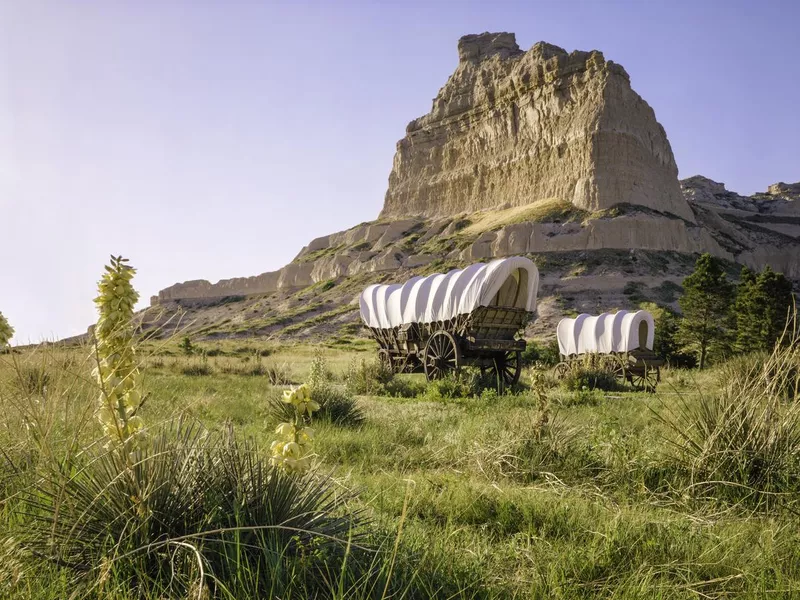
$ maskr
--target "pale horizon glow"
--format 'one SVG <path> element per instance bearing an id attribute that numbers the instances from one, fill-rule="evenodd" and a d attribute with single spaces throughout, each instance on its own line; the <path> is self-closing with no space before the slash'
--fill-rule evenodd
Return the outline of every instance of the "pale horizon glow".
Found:
<path id="1" fill-rule="evenodd" d="M 712 0 L 704 2 L 575 1 L 423 2 L 215 2 L 176 0 L 167 3 L 0 0 L 0 310 L 16 330 L 15 345 L 82 334 L 96 317 L 92 299 L 109 254 L 122 254 L 139 270 L 134 282 L 145 306 L 160 289 L 191 279 L 219 280 L 274 271 L 289 262 L 311 239 L 375 219 L 382 205 L 395 148 L 409 121 L 430 111 L 431 100 L 457 64 L 456 43 L 461 34 L 511 30 L 524 50 L 541 40 L 572 50 L 599 50 L 629 71 L 633 88 L 652 106 L 671 143 L 682 178 L 701 173 L 744 195 L 765 190 L 770 183 L 800 181 L 800 70 L 799 2 Z"/>

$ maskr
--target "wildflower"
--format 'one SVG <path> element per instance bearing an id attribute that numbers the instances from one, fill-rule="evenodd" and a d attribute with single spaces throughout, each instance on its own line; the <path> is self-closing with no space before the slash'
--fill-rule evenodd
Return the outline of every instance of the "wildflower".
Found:
<path id="1" fill-rule="evenodd" d="M 292 388 L 283 392 L 283 402 L 289 404 L 293 404 L 301 417 L 306 414 L 311 417 L 312 413 L 320 409 L 320 405 L 311 398 L 311 392 L 308 384 L 303 384 L 296 388 Z"/>
<path id="2" fill-rule="evenodd" d="M 320 408 L 319 404 L 312 400 L 310 389 L 306 383 L 301 386 L 284 391 L 283 396 L 283 402 L 293 405 L 295 412 L 295 422 L 282 422 L 276 427 L 275 432 L 279 437 L 270 446 L 271 457 L 270 461 L 272 465 L 292 473 L 302 473 L 310 468 L 313 455 L 313 448 L 314 430 L 304 425 L 306 415 L 310 418 L 314 412 Z"/>
<path id="3" fill-rule="evenodd" d="M 133 317 L 135 305 L 139 297 L 131 282 L 136 270 L 126 264 L 125 258 L 112 256 L 110 265 L 105 266 L 105 272 L 98 285 L 99 296 L 94 300 L 100 314 L 95 329 L 94 357 L 96 364 L 93 374 L 100 387 L 99 406 L 97 416 L 106 437 L 125 443 L 129 450 L 135 442 L 141 441 L 143 422 L 135 413 L 141 403 L 141 379 L 135 357 Z"/>

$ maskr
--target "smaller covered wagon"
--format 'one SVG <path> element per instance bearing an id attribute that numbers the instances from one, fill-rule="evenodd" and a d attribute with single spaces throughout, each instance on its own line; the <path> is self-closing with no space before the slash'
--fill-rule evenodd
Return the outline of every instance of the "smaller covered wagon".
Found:
<path id="1" fill-rule="evenodd" d="M 520 355 L 527 345 L 520 335 L 535 311 L 539 279 L 538 270 L 532 261 L 523 257 L 509 257 L 472 265 L 466 268 L 424 277 L 415 277 L 401 285 L 369 285 L 360 296 L 360 316 L 379 345 L 379 358 L 394 372 L 424 372 L 428 380 L 438 379 L 467 365 L 479 367 L 484 373 L 491 375 L 501 388 L 518 383 L 521 369 Z"/>
<path id="2" fill-rule="evenodd" d="M 660 379 L 660 368 L 665 362 L 653 352 L 655 328 L 653 316 L 647 311 L 622 311 L 595 316 L 582 314 L 575 318 L 564 318 L 557 325 L 557 335 L 561 360 L 554 369 L 556 377 L 563 378 L 571 369 L 587 364 L 595 368 L 609 369 L 621 382 L 629 381 L 636 389 L 654 391 Z"/>

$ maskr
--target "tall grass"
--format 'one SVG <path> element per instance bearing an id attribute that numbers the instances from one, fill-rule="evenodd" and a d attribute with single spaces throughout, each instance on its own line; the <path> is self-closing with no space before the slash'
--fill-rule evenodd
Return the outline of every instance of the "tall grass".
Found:
<path id="1" fill-rule="evenodd" d="M 325 477 L 292 477 L 270 467 L 265 456 L 253 443 L 238 441 L 232 433 L 216 435 L 195 425 L 178 422 L 155 435 L 147 449 L 134 451 L 132 468 L 120 452 L 92 448 L 73 458 L 68 465 L 51 464 L 25 493 L 17 510 L 27 523 L 22 538 L 30 552 L 71 570 L 88 585 L 98 585 L 101 579 L 112 579 L 147 594 L 184 593 L 200 584 L 213 592 L 238 589 L 243 569 L 247 574 L 254 593 L 283 593 L 294 585 L 313 590 L 324 586 L 324 574 L 331 569 L 341 570 L 349 550 L 352 569 L 359 563 L 353 551 L 364 539 L 364 519 L 360 513 L 346 510 L 347 496 L 337 493 Z"/>
<path id="2" fill-rule="evenodd" d="M 668 410 L 659 416 L 670 432 L 671 459 L 688 474 L 691 491 L 709 493 L 738 501 L 745 501 L 769 507 L 779 503 L 796 503 L 800 489 L 800 402 L 795 401 L 800 384 L 800 340 L 795 333 L 790 344 L 777 344 L 770 355 L 757 354 L 740 358 L 721 369 L 722 387 L 718 393 L 704 394 L 694 403 L 680 402 L 676 411 Z"/>

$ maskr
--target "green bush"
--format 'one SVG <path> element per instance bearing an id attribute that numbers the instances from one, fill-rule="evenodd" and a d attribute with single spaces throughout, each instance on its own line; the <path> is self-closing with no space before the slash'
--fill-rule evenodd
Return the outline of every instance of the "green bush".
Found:
<path id="1" fill-rule="evenodd" d="M 537 364 L 547 367 L 555 366 L 560 360 L 560 356 L 557 339 L 554 339 L 546 343 L 540 343 L 532 340 L 527 342 L 526 349 L 522 352 L 521 359 L 523 366 L 530 366 Z"/>
<path id="2" fill-rule="evenodd" d="M 563 396 L 558 399 L 558 404 L 563 407 L 578 406 L 597 406 L 601 401 L 603 397 L 599 389 L 591 389 L 588 387 L 582 387 L 582 388 L 575 390 L 571 393 Z"/>
<path id="3" fill-rule="evenodd" d="M 454 375 L 450 374 L 440 379 L 428 382 L 424 395 L 427 400 L 437 401 L 470 397 L 474 395 L 474 382 L 470 381 L 464 375 Z"/>
<path id="4" fill-rule="evenodd" d="M 394 375 L 392 371 L 385 365 L 377 359 L 369 360 L 363 359 L 359 360 L 354 358 L 350 365 L 345 379 L 347 390 L 353 394 L 366 395 L 383 395 L 385 392 L 385 386 L 393 379 Z"/>
<path id="5" fill-rule="evenodd" d="M 338 425 L 351 426 L 361 425 L 366 419 L 356 400 L 347 390 L 334 384 L 327 383 L 311 387 L 311 398 L 320 405 L 320 409 L 314 412 L 313 420 L 327 422 Z M 295 408 L 290 404 L 282 402 L 282 393 L 271 396 L 269 400 L 269 411 L 273 419 L 277 422 L 288 422 L 292 420 L 295 414 Z"/>
<path id="6" fill-rule="evenodd" d="M 208 376 L 212 374 L 212 369 L 204 362 L 194 362 L 183 366 L 180 371 L 183 375 L 192 376 Z"/>
<path id="7" fill-rule="evenodd" d="M 425 393 L 427 386 L 425 382 L 412 379 L 408 377 L 400 376 L 394 376 L 391 380 L 384 384 L 384 392 L 387 396 L 399 398 L 413 398 L 421 395 Z"/>
<path id="8" fill-rule="evenodd" d="M 573 391 L 592 390 L 613 391 L 618 389 L 619 385 L 613 373 L 605 369 L 597 368 L 578 367 L 570 370 L 565 376 L 562 381 L 562 385 L 568 390 Z"/>

